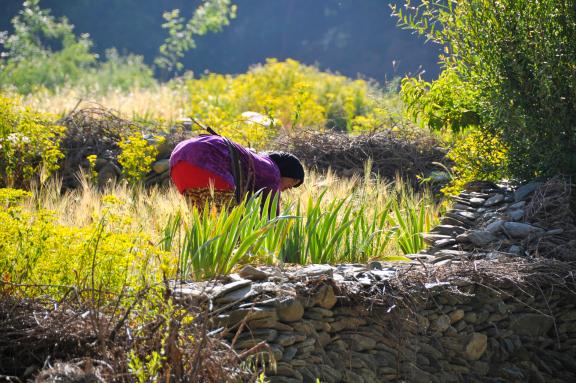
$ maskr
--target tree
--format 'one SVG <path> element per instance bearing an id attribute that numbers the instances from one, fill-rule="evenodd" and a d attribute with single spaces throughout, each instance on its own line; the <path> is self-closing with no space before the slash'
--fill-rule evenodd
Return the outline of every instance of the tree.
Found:
<path id="1" fill-rule="evenodd" d="M 231 4 L 231 0 L 203 0 L 203 2 L 194 12 L 193 16 L 188 20 L 181 16 L 179 8 L 163 14 L 165 21 L 162 27 L 168 30 L 169 35 L 160 47 L 159 54 L 155 60 L 155 64 L 162 70 L 165 75 L 174 74 L 182 70 L 183 66 L 180 61 L 186 52 L 195 48 L 196 44 L 194 40 L 195 36 L 202 36 L 209 32 L 218 32 L 234 18 L 236 13 L 236 6 Z"/>
<path id="2" fill-rule="evenodd" d="M 12 21 L 14 28 L 14 33 L 8 36 L 4 33 L 0 39 L 5 48 L 0 57 L 0 85 L 13 84 L 20 92 L 27 93 L 33 91 L 35 87 L 44 86 L 50 88 L 60 85 L 67 81 L 77 79 L 87 67 L 96 61 L 96 55 L 90 52 L 92 44 L 87 33 L 77 37 L 73 31 L 73 27 L 65 18 L 57 19 L 52 16 L 48 10 L 40 9 L 39 0 L 28 0 L 23 2 L 23 8 Z"/>
<path id="3" fill-rule="evenodd" d="M 576 4 L 574 0 L 470 0 L 466 1 L 446 0 L 433 0 L 421 1 L 417 7 L 408 0 L 405 4 L 406 12 L 394 5 L 393 12 L 399 19 L 402 26 L 411 29 L 433 41 L 445 46 L 445 54 L 440 57 L 445 66 L 456 71 L 461 80 L 469 84 L 478 96 L 478 110 L 482 120 L 480 125 L 494 135 L 501 137 L 508 150 L 508 166 L 511 174 L 522 181 L 537 176 L 549 176 L 557 174 L 576 176 L 576 45 Z"/>

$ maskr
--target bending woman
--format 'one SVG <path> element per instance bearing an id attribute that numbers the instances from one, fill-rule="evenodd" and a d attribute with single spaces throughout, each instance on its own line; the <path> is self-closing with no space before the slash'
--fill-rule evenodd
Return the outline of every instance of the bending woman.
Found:
<path id="1" fill-rule="evenodd" d="M 270 152 L 257 154 L 223 137 L 216 135 L 203 135 L 180 142 L 171 153 L 170 162 L 170 175 L 179 192 L 187 197 L 190 202 L 199 208 L 203 207 L 206 201 L 212 202 L 219 208 L 241 200 L 247 194 L 262 190 L 264 198 L 270 193 L 275 194 L 290 188 L 300 186 L 304 179 L 304 169 L 298 158 L 291 154 L 282 152 Z"/>

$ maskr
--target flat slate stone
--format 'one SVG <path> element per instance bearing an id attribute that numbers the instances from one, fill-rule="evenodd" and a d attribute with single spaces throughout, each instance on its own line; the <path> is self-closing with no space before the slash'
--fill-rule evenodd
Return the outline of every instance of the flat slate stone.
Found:
<path id="1" fill-rule="evenodd" d="M 490 207 L 498 204 L 504 201 L 504 195 L 502 194 L 496 194 L 484 201 L 484 206 L 486 207 Z"/>
<path id="2" fill-rule="evenodd" d="M 234 282 L 221 286 L 216 287 L 210 291 L 211 297 L 214 299 L 221 297 L 230 293 L 235 290 L 241 289 L 247 286 L 251 286 L 252 281 L 248 280 L 240 280 L 235 282 Z"/>
<path id="3" fill-rule="evenodd" d="M 329 265 L 317 264 L 307 266 L 296 272 L 296 275 L 301 276 L 307 277 L 311 278 L 316 277 L 323 275 L 327 276 L 331 278 L 333 277 L 333 273 L 334 271 L 332 266 Z"/>
<path id="4" fill-rule="evenodd" d="M 437 225 L 431 232 L 431 234 L 435 234 L 437 233 L 441 235 L 451 236 L 464 233 L 467 230 L 464 227 L 456 225 Z"/>
<path id="5" fill-rule="evenodd" d="M 512 237 L 515 238 L 524 238 L 532 234 L 544 234 L 545 230 L 541 228 L 524 223 L 514 222 L 504 222 L 502 226 L 504 231 Z"/>
<path id="6" fill-rule="evenodd" d="M 514 194 L 514 200 L 517 202 L 525 200 L 529 199 L 527 198 L 542 184 L 539 182 L 530 182 L 517 188 Z"/>

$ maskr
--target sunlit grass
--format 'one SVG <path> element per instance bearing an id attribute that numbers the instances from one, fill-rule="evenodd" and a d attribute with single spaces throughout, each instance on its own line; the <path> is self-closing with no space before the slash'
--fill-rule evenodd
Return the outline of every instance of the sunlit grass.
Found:
<path id="1" fill-rule="evenodd" d="M 135 88 L 129 91 L 118 89 L 111 89 L 105 92 L 101 92 L 97 89 L 86 89 L 78 87 L 59 88 L 56 92 L 46 91 L 37 92 L 23 97 L 23 102 L 34 110 L 61 115 L 65 115 L 76 108 L 100 106 L 116 111 L 120 117 L 128 119 L 172 122 L 188 116 L 190 112 L 190 104 L 188 92 L 181 83 L 175 81 L 168 84 L 160 84 L 145 88 Z"/>
<path id="2" fill-rule="evenodd" d="M 436 222 L 440 208 L 427 193 L 415 194 L 401 180 L 391 183 L 367 177 L 338 178 L 331 173 L 321 175 L 310 171 L 303 187 L 283 193 L 280 214 L 260 214 L 274 209 L 260 209 L 260 201 L 249 201 L 230 210 L 205 209 L 201 212 L 190 208 L 174 188 L 146 190 L 119 184 L 100 191 L 85 180 L 81 189 L 60 195 L 58 181 L 33 191 L 33 196 L 15 205 L 12 201 L 1 226 L 5 255 L 0 272 L 4 279 L 25 283 L 81 285 L 86 289 L 93 278 L 87 276 L 96 274 L 96 285 L 118 290 L 130 284 L 141 285 L 164 278 L 205 279 L 218 274 L 232 272 L 242 264 L 327 263 L 331 264 L 367 262 L 371 260 L 398 261 L 405 254 L 419 251 L 423 246 L 420 233 L 428 230 Z"/>

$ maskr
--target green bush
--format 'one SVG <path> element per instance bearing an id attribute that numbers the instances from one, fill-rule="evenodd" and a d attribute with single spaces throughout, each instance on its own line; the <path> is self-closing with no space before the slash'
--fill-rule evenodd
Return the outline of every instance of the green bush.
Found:
<path id="1" fill-rule="evenodd" d="M 64 156 L 60 150 L 60 143 L 65 129 L 54 124 L 49 116 L 35 112 L 27 108 L 22 107 L 17 100 L 0 95 L 0 187 L 28 187 L 31 181 L 40 175 L 40 181 L 58 169 L 58 161 Z"/>
<path id="2" fill-rule="evenodd" d="M 48 10 L 40 9 L 39 0 L 28 0 L 23 3 L 23 8 L 12 21 L 14 28 L 14 33 L 7 38 L 4 44 L 6 51 L 2 53 L 7 57 L 0 62 L 0 87 L 14 86 L 20 93 L 30 93 L 39 88 L 44 87 L 52 89 L 67 82 L 77 80 L 90 65 L 96 62 L 96 56 L 90 52 L 92 43 L 87 35 L 76 36 L 73 32 L 73 26 L 64 18 L 58 20 L 53 17 Z"/>
<path id="3" fill-rule="evenodd" d="M 76 36 L 73 31 L 74 27 L 65 18 L 55 19 L 48 10 L 40 9 L 39 0 L 30 0 L 23 3 L 23 8 L 12 21 L 14 33 L 6 38 L 3 54 L 5 58 L 0 58 L 0 88 L 14 88 L 22 94 L 32 93 L 43 88 L 53 90 L 65 86 L 80 86 L 89 91 L 105 92 L 111 89 L 127 90 L 136 87 L 145 87 L 155 84 L 152 69 L 145 64 L 142 57 L 134 55 L 120 56 L 115 49 L 108 50 L 104 61 L 98 63 L 97 55 L 91 52 L 92 42 L 87 34 Z"/>
<path id="4" fill-rule="evenodd" d="M 402 80 L 400 95 L 409 117 L 415 120 L 419 120 L 421 125 L 428 127 L 434 130 L 443 130 L 447 129 L 457 132 L 470 127 L 478 127 L 480 123 L 480 117 L 477 111 L 477 101 L 478 95 L 469 83 L 463 82 L 453 68 L 448 68 L 442 72 L 437 80 L 429 82 L 419 79 L 407 77 Z"/>
<path id="5" fill-rule="evenodd" d="M 472 0 L 468 1 L 442 0 L 432 0 L 413 7 L 410 1 L 406 1 L 407 13 L 397 6 L 392 8 L 403 26 L 415 30 L 429 39 L 444 45 L 446 54 L 441 58 L 447 67 L 455 70 L 463 81 L 467 82 L 478 95 L 478 106 L 484 125 L 493 136 L 499 136 L 508 150 L 507 165 L 512 175 L 521 180 L 557 174 L 576 175 L 576 78 L 574 74 L 576 51 L 576 8 L 571 0 L 544 0 L 536 2 L 528 0 Z"/>

